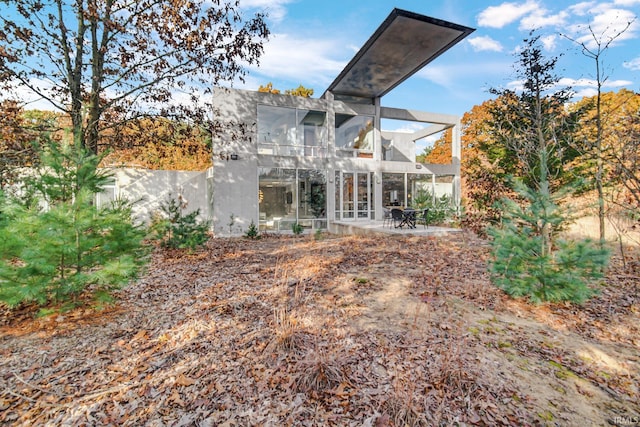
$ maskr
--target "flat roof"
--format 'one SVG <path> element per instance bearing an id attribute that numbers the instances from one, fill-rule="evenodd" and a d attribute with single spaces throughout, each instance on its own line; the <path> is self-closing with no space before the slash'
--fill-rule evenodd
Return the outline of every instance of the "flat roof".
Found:
<path id="1" fill-rule="evenodd" d="M 390 14 L 326 90 L 336 95 L 365 98 L 374 98 L 383 96 L 474 31 L 475 29 L 396 8 Z"/>

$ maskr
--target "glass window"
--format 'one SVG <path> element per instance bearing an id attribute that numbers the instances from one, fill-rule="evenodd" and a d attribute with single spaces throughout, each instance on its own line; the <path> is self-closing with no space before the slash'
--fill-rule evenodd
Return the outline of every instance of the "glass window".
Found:
<path id="1" fill-rule="evenodd" d="M 326 218 L 326 190 L 325 175 L 324 171 L 316 170 L 298 170 L 298 187 L 299 191 L 298 198 L 299 202 L 298 209 L 298 219 L 313 219 Z"/>
<path id="2" fill-rule="evenodd" d="M 95 194 L 95 199 L 96 207 L 101 208 L 106 208 L 110 207 L 117 197 L 117 189 L 115 179 L 110 179 L 102 188 L 102 192 Z"/>
<path id="3" fill-rule="evenodd" d="M 260 228 L 265 229 L 283 230 L 290 229 L 286 227 L 287 220 L 295 222 L 296 216 L 297 197 L 296 192 L 296 169 L 268 168 L 259 168 L 259 191 L 258 195 Z"/>
<path id="4" fill-rule="evenodd" d="M 326 113 L 321 111 L 294 109 L 296 108 L 277 107 L 262 105 L 258 105 L 258 154 L 265 154 L 289 156 L 305 155 L 310 156 L 324 156 L 326 149 Z"/>
<path id="5" fill-rule="evenodd" d="M 260 168 L 259 177 L 259 190 L 258 197 L 260 230 L 291 230 L 291 226 L 296 222 L 305 228 L 326 228 L 326 185 L 325 172 L 320 170 L 303 170 L 275 168 Z"/>
<path id="6" fill-rule="evenodd" d="M 435 177 L 435 186 L 434 190 L 436 198 L 440 198 L 443 196 L 453 197 L 453 189 L 454 175 L 440 175 Z"/>
<path id="7" fill-rule="evenodd" d="M 339 156 L 346 157 L 351 157 L 355 156 L 362 157 L 372 157 L 374 146 L 373 117 L 369 116 L 355 116 L 344 114 L 336 114 L 336 133 L 335 138 L 336 150 Z"/>
<path id="8" fill-rule="evenodd" d="M 335 198 L 335 219 L 338 220 L 342 219 L 341 212 L 341 202 L 340 204 L 341 196 L 341 190 L 340 192 L 341 184 L 341 172 L 337 170 L 335 172 L 335 188 L 334 192 Z"/>
<path id="9" fill-rule="evenodd" d="M 325 156 L 327 142 L 326 139 L 326 112 L 310 110 L 297 110 L 298 124 L 299 134 L 301 137 L 300 145 L 304 146 L 304 155 L 321 157 Z"/>
<path id="10" fill-rule="evenodd" d="M 383 206 L 405 206 L 405 187 L 404 180 L 405 174 L 387 173 L 382 173 Z"/>
<path id="11" fill-rule="evenodd" d="M 409 205 L 416 208 L 422 208 L 431 202 L 433 195 L 433 179 L 431 174 L 408 174 L 407 179 L 407 196 Z"/>

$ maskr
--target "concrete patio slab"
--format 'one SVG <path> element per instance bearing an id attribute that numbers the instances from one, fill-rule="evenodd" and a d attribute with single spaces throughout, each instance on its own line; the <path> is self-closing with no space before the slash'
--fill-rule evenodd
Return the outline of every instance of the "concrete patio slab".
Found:
<path id="1" fill-rule="evenodd" d="M 406 227 L 402 228 L 397 228 L 387 225 L 383 225 L 383 221 L 334 221 L 329 224 L 329 231 L 335 234 L 340 234 L 344 235 L 351 234 L 369 235 L 373 234 L 396 235 L 421 236 L 440 236 L 452 233 L 458 233 L 463 231 L 461 229 L 436 226 L 431 226 L 425 227 L 419 224 L 416 228 L 412 229 Z"/>

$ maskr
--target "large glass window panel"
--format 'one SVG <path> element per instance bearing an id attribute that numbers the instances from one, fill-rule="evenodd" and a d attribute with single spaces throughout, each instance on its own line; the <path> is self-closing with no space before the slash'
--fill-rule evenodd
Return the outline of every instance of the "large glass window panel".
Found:
<path id="1" fill-rule="evenodd" d="M 259 168 L 259 192 L 258 196 L 259 204 L 259 216 L 261 229 L 272 229 L 277 230 L 286 229 L 288 228 L 284 225 L 296 220 L 297 192 L 296 189 L 296 173 L 295 169 L 270 168 Z"/>
<path id="2" fill-rule="evenodd" d="M 319 111 L 262 105 L 258 105 L 258 153 L 285 156 L 297 156 L 301 155 L 312 156 L 324 156 L 326 152 L 326 112 Z"/>
<path id="3" fill-rule="evenodd" d="M 298 170 L 298 219 L 321 219 L 326 218 L 326 188 L 325 175 L 324 171 L 316 170 Z"/>
<path id="4" fill-rule="evenodd" d="M 434 191 L 437 198 L 441 198 L 443 196 L 453 197 L 453 191 L 454 175 L 440 175 L 435 177 L 435 187 Z"/>
<path id="5" fill-rule="evenodd" d="M 298 126 L 299 134 L 301 138 L 299 144 L 304 148 L 301 154 L 308 156 L 324 157 L 326 152 L 326 113 L 321 111 L 307 110 L 297 110 Z"/>
<path id="6" fill-rule="evenodd" d="M 374 146 L 373 117 L 369 116 L 356 116 L 344 114 L 336 114 L 335 123 L 336 123 L 335 140 L 337 154 L 342 157 L 352 157 L 356 156 L 365 157 L 372 157 Z"/>
<path id="7" fill-rule="evenodd" d="M 405 197 L 405 185 L 404 180 L 405 174 L 387 173 L 382 173 L 383 206 L 404 206 L 406 202 Z"/>
<path id="8" fill-rule="evenodd" d="M 296 110 L 292 108 L 277 107 L 262 105 L 258 105 L 257 113 L 258 123 L 258 149 L 260 154 L 285 155 L 289 154 L 289 150 L 296 144 L 297 136 L 297 129 Z"/>
<path id="9" fill-rule="evenodd" d="M 407 179 L 407 196 L 409 205 L 418 208 L 422 207 L 426 204 L 428 200 L 433 198 L 434 191 L 433 188 L 433 178 L 431 174 L 408 174 Z"/>

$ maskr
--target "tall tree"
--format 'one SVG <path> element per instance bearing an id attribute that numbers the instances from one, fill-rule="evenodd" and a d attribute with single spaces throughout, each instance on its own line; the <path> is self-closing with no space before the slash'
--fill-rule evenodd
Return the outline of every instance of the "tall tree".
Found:
<path id="1" fill-rule="evenodd" d="M 0 190 L 21 179 L 20 168 L 36 166 L 39 162 L 38 149 L 43 139 L 47 136 L 57 141 L 61 139 L 62 134 L 58 125 L 58 114 L 53 112 L 33 110 L 25 111 L 20 102 L 13 100 L 5 100 L 0 102 Z"/>
<path id="2" fill-rule="evenodd" d="M 451 164 L 452 158 L 452 129 L 447 129 L 442 134 L 434 143 L 427 153 L 425 148 L 424 163 L 431 164 Z"/>
<path id="3" fill-rule="evenodd" d="M 232 81 L 237 78 L 242 79 L 246 72 L 244 65 L 258 62 L 263 50 L 263 43 L 270 33 L 260 12 L 247 19 L 242 16 L 238 1 L 218 0 L 211 2 L 204 0 L 3 0 L 3 11 L 0 22 L 0 78 L 8 87 L 21 86 L 49 101 L 53 106 L 70 115 L 73 126 L 74 142 L 83 144 L 92 152 L 97 152 L 104 114 L 115 111 L 123 119 L 130 118 L 142 110 L 153 111 L 153 106 L 160 105 L 155 111 L 161 115 L 184 114 L 201 120 L 206 112 L 200 98 L 221 81 Z"/>
<path id="4" fill-rule="evenodd" d="M 595 127 L 596 131 L 593 139 L 585 141 L 584 150 L 587 153 L 595 160 L 596 168 L 594 180 L 598 195 L 598 203 L 599 235 L 601 244 L 604 244 L 605 238 L 605 218 L 604 167 L 603 127 L 602 104 L 602 87 L 608 78 L 603 69 L 603 55 L 611 46 L 632 24 L 634 20 L 630 20 L 621 30 L 614 30 L 607 28 L 603 33 L 597 34 L 591 26 L 588 26 L 590 37 L 577 40 L 565 35 L 565 37 L 580 46 L 583 54 L 594 62 L 595 72 L 595 78 L 597 93 L 595 101 Z"/>
<path id="5" fill-rule="evenodd" d="M 572 179 L 570 172 L 564 168 L 565 164 L 577 157 L 579 153 L 573 149 L 571 144 L 578 121 L 580 110 L 568 115 L 565 106 L 572 96 L 569 88 L 557 89 L 559 79 L 554 73 L 558 58 L 545 58 L 538 37 L 533 35 L 528 39 L 524 39 L 525 45 L 519 54 L 516 78 L 522 82 L 522 89 L 519 93 L 510 89 L 491 89 L 492 93 L 501 97 L 503 101 L 495 104 L 491 111 L 494 135 L 500 142 L 499 146 L 503 146 L 506 154 L 516 160 L 515 170 L 530 188 L 545 192 L 553 191 Z"/>
<path id="6" fill-rule="evenodd" d="M 490 112 L 500 103 L 505 102 L 501 97 L 494 100 L 488 100 L 479 105 L 474 106 L 471 111 L 464 114 L 461 120 L 461 141 L 462 145 L 461 168 L 462 194 L 465 204 L 465 214 L 463 220 L 466 226 L 480 235 L 485 235 L 487 226 L 499 223 L 501 216 L 501 212 L 496 206 L 496 202 L 505 197 L 512 196 L 513 191 L 509 189 L 508 176 L 515 172 L 515 164 L 514 157 L 508 154 L 506 148 L 497 141 L 494 134 Z"/>
<path id="7" fill-rule="evenodd" d="M 492 110 L 495 134 L 500 142 L 516 156 L 520 179 L 513 179 L 513 188 L 520 198 L 517 203 L 507 199 L 503 204 L 503 226 L 491 228 L 488 233 L 493 237 L 490 267 L 492 281 L 511 295 L 519 296 L 527 295 L 533 302 L 569 300 L 580 303 L 593 294 L 592 284 L 601 277 L 608 260 L 608 252 L 602 248 L 594 248 L 588 240 L 576 242 L 564 241 L 553 232 L 560 229 L 568 222 L 567 210 L 560 205 L 562 193 L 571 177 L 564 168 L 565 162 L 577 156 L 569 144 L 575 131 L 577 117 L 566 112 L 565 104 L 570 95 L 568 90 L 555 90 L 559 79 L 553 73 L 557 58 L 548 59 L 544 57 L 537 37 L 531 37 L 520 52 L 517 70 L 523 84 L 522 92 L 504 91 L 492 91 L 509 100 Z"/>

